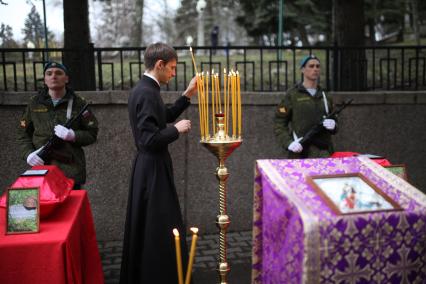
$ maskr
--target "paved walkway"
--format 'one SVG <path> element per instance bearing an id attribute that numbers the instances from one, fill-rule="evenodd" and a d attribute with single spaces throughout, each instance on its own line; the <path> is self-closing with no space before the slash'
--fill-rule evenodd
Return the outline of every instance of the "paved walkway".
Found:
<path id="1" fill-rule="evenodd" d="M 227 250 L 227 257 L 231 267 L 231 271 L 229 275 L 229 282 L 241 284 L 246 283 L 250 283 L 252 239 L 252 231 L 244 231 L 242 232 L 233 232 L 227 234 L 228 249 Z M 218 278 L 216 268 L 217 267 L 218 243 L 219 237 L 217 233 L 213 235 L 205 235 L 198 237 L 196 255 L 194 262 L 193 271 L 193 276 L 195 284 L 201 284 L 218 283 Z M 102 261 L 106 284 L 117 284 L 119 279 L 122 249 L 122 240 L 118 241 L 112 241 L 98 242 L 99 249 Z M 187 240 L 190 248 L 190 236 Z"/>

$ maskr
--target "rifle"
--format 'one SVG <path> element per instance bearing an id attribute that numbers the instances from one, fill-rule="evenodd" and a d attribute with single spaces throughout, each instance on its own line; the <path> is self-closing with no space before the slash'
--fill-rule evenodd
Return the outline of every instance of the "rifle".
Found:
<path id="1" fill-rule="evenodd" d="M 315 135 L 324 130 L 323 123 L 324 119 L 335 119 L 338 114 L 345 108 L 352 103 L 353 99 L 351 98 L 344 102 L 343 103 L 342 105 L 326 116 L 318 123 L 308 130 L 307 132 L 299 142 L 299 143 L 303 145 L 303 146 L 310 142 Z"/>
<path id="2" fill-rule="evenodd" d="M 72 157 L 68 157 L 68 156 L 55 150 L 54 148 L 62 142 L 62 139 L 57 136 L 54 133 L 49 139 L 45 145 L 43 147 L 37 154 L 41 159 L 45 161 L 53 154 L 54 154 L 55 158 L 56 159 L 60 161 L 69 163 L 72 159 Z M 82 107 L 82 108 L 77 115 L 68 119 L 64 125 L 64 127 L 69 128 L 71 127 L 74 122 L 80 119 L 83 114 L 87 109 L 88 105 L 88 103 Z"/>

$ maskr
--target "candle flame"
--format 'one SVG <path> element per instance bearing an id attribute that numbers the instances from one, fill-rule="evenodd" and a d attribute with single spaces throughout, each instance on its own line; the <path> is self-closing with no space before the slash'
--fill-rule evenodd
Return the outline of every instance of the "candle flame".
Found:
<path id="1" fill-rule="evenodd" d="M 195 227 L 191 227 L 190 230 L 191 230 L 193 234 L 197 234 L 199 230 L 199 229 Z"/>
<path id="2" fill-rule="evenodd" d="M 173 233 L 177 238 L 179 236 L 179 232 L 176 228 L 174 230 L 173 228 Z"/>

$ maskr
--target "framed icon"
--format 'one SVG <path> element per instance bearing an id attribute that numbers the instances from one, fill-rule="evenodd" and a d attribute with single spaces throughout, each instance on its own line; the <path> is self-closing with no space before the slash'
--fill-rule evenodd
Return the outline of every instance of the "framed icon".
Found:
<path id="1" fill-rule="evenodd" d="M 384 167 L 397 176 L 407 181 L 408 180 L 407 175 L 406 166 L 403 164 L 395 164 L 397 165 L 384 166 Z"/>
<path id="2" fill-rule="evenodd" d="M 40 213 L 39 200 L 40 202 L 39 193 L 39 188 L 8 188 L 6 194 L 7 198 L 6 215 L 7 222 L 6 223 L 6 234 L 14 234 L 35 233 L 39 232 L 39 219 Z"/>
<path id="3" fill-rule="evenodd" d="M 344 214 L 353 214 L 367 212 L 398 210 L 402 210 L 398 204 L 360 173 L 355 173 L 353 174 L 323 175 L 317 176 L 311 176 L 307 177 L 307 181 L 317 192 L 321 197 L 334 212 L 339 215 Z"/>

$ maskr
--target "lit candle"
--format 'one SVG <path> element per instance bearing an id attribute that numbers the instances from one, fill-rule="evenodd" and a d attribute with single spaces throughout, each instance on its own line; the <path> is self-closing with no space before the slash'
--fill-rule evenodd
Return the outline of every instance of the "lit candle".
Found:
<path id="1" fill-rule="evenodd" d="M 234 114 L 235 116 L 234 107 L 234 93 L 233 95 L 234 89 L 234 80 L 232 76 L 232 69 L 229 73 L 229 80 L 230 88 L 229 86 L 230 104 L 231 109 L 230 113 L 231 113 L 229 120 L 231 120 L 232 117 L 232 134 L 231 134 L 231 130 L 229 130 L 229 135 L 232 135 L 233 137 L 234 133 Z"/>
<path id="2" fill-rule="evenodd" d="M 207 70 L 206 77 L 206 85 L 205 94 L 206 98 L 205 107 L 206 111 L 205 116 L 206 134 L 206 138 L 209 139 L 209 102 L 209 73 Z"/>
<path id="3" fill-rule="evenodd" d="M 214 137 L 216 131 L 215 130 L 215 78 L 214 69 L 212 69 L 211 78 L 211 94 L 212 102 L 211 100 L 212 112 L 212 133 Z"/>
<path id="4" fill-rule="evenodd" d="M 190 253 L 188 265 L 185 280 L 185 284 L 189 284 L 190 282 L 191 277 L 192 273 L 192 267 L 195 255 L 196 245 L 197 240 L 198 236 L 197 234 L 198 232 L 198 228 L 193 227 L 189 229 L 192 231 L 192 241 L 190 251 Z"/>
<path id="5" fill-rule="evenodd" d="M 224 102 L 223 100 L 224 108 L 223 106 L 224 111 L 225 121 L 225 136 L 227 133 L 227 127 L 226 120 L 228 116 L 228 111 L 226 101 L 227 103 L 227 92 L 226 94 L 227 88 L 227 77 L 226 68 L 224 68 L 224 84 L 223 89 L 224 97 L 223 95 Z"/>
<path id="6" fill-rule="evenodd" d="M 229 72 L 227 82 L 228 80 L 227 87 L 227 92 L 226 107 L 227 111 L 226 122 L 226 131 L 225 131 L 228 136 L 230 133 L 229 128 L 229 124 L 230 106 L 230 98 L 231 82 L 232 78 L 231 76 L 231 72 Z"/>
<path id="7" fill-rule="evenodd" d="M 194 68 L 195 72 L 195 74 L 199 74 L 198 73 L 196 66 L 195 59 L 193 53 L 191 45 L 189 48 L 190 50 L 191 55 Z"/>
<path id="8" fill-rule="evenodd" d="M 202 125 L 203 132 L 203 136 L 202 139 L 205 140 L 206 136 L 205 117 L 205 101 L 204 82 L 204 72 L 201 72 L 200 81 L 201 87 L 201 118 L 200 125 Z"/>
<path id="9" fill-rule="evenodd" d="M 183 276 L 182 265 L 181 252 L 180 239 L 178 230 L 176 228 L 172 230 L 175 237 L 176 254 L 177 266 L 178 278 L 178 282 L 179 284 L 183 284 Z"/>
<path id="10" fill-rule="evenodd" d="M 242 126 L 242 115 L 241 111 L 242 111 L 241 105 L 241 101 L 240 84 L 240 78 L 239 73 L 240 72 L 236 71 L 237 77 L 237 91 L 238 109 L 238 134 L 239 138 L 241 138 Z"/>
<path id="11" fill-rule="evenodd" d="M 200 133 L 202 140 L 204 136 L 204 133 L 202 121 L 202 100 L 201 87 L 201 83 L 200 74 L 197 73 L 196 76 L 197 83 L 198 99 L 198 105 L 200 124 Z"/>
<path id="12" fill-rule="evenodd" d="M 219 77 L 219 73 L 217 73 L 216 76 L 216 89 L 217 95 L 218 111 L 220 113 L 222 113 L 221 99 L 220 88 Z"/>
<path id="13" fill-rule="evenodd" d="M 237 110 L 236 91 L 236 74 L 233 70 L 232 72 L 232 100 L 233 118 L 233 138 L 235 138 L 237 133 Z"/>

